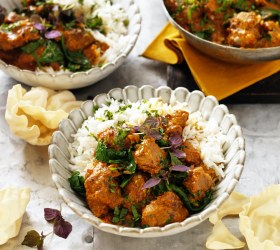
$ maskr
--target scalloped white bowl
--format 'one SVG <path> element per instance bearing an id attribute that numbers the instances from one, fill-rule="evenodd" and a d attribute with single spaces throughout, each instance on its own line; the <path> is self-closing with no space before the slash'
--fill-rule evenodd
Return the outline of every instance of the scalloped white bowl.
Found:
<path id="1" fill-rule="evenodd" d="M 190 92 L 185 88 L 182 87 L 172 90 L 168 87 L 153 88 L 152 86 L 145 85 L 140 88 L 131 85 L 124 88 L 125 89 L 115 88 L 105 94 L 101 94 L 96 96 L 93 101 L 87 101 L 82 104 L 80 109 L 75 110 L 70 113 L 69 118 L 62 121 L 58 130 L 53 134 L 52 143 L 49 147 L 49 163 L 53 180 L 62 198 L 73 211 L 97 228 L 104 231 L 123 236 L 144 238 L 165 236 L 175 234 L 184 231 L 197 225 L 209 217 L 229 196 L 234 189 L 240 177 L 244 167 L 245 155 L 245 144 L 241 129 L 236 120 L 235 116 L 229 113 L 227 107 L 219 104 L 215 97 L 211 96 L 205 97 L 203 93 L 199 91 Z M 226 162 L 225 165 L 225 177 L 215 186 L 214 198 L 204 210 L 187 218 L 183 221 L 179 223 L 174 223 L 161 227 L 150 227 L 145 229 L 124 227 L 105 223 L 93 215 L 84 200 L 79 198 L 72 190 L 67 180 L 71 174 L 68 166 L 72 164 L 70 157 L 70 153 L 67 146 L 74 141 L 72 135 L 80 128 L 84 120 L 93 115 L 93 107 L 96 105 L 100 106 L 105 103 L 108 98 L 114 98 L 120 100 L 135 102 L 142 99 L 148 99 L 153 97 L 161 97 L 166 104 L 175 99 L 180 102 L 187 102 L 192 112 L 199 110 L 203 115 L 205 119 L 215 119 L 218 123 L 222 132 L 226 135 L 228 140 L 223 147 Z"/>
<path id="2" fill-rule="evenodd" d="M 141 18 L 139 8 L 135 3 L 134 0 L 117 0 L 122 6 L 128 15 L 129 22 L 128 31 L 129 40 L 126 47 L 124 47 L 117 57 L 112 61 L 105 64 L 101 67 L 94 67 L 86 71 L 73 73 L 69 72 L 53 74 L 42 72 L 36 72 L 28 70 L 24 70 L 12 65 L 8 64 L 1 60 L 0 61 L 0 69 L 2 70 L 16 80 L 24 83 L 30 86 L 41 86 L 57 90 L 64 89 L 74 89 L 88 86 L 97 82 L 106 77 L 118 68 L 123 62 L 133 48 L 139 35 L 141 27 Z M 12 11 L 15 7 L 20 8 L 20 0 L 1 0 L 1 6 L 5 7 L 8 11 Z"/>

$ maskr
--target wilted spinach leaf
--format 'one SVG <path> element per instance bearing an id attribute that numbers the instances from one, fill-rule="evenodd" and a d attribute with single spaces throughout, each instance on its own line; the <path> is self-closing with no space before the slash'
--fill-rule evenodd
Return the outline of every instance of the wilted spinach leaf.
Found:
<path id="1" fill-rule="evenodd" d="M 68 180 L 70 183 L 71 188 L 78 194 L 84 197 L 85 197 L 85 190 L 84 183 L 85 181 L 83 176 L 80 176 L 80 172 L 78 171 L 74 171 L 71 176 Z"/>
<path id="2" fill-rule="evenodd" d="M 63 53 L 60 47 L 57 43 L 50 40 L 47 42 L 47 46 L 42 55 L 40 56 L 39 61 L 41 63 L 50 63 L 57 62 L 61 64 L 64 64 L 64 58 Z"/>
<path id="3" fill-rule="evenodd" d="M 107 147 L 103 142 L 99 141 L 98 144 L 96 151 L 96 159 L 107 163 L 117 163 L 115 164 L 121 163 L 125 161 L 127 157 L 127 153 L 126 150 L 120 151 L 115 150 Z"/>
<path id="4" fill-rule="evenodd" d="M 69 61 L 67 65 L 66 66 L 69 70 L 74 72 L 77 71 L 81 71 L 90 69 L 92 66 L 90 62 L 83 53 L 82 51 L 69 51 L 66 47 L 64 41 L 64 36 L 62 36 L 61 39 L 61 43 L 63 51 L 65 56 L 68 60 Z"/>
<path id="5" fill-rule="evenodd" d="M 41 46 L 44 44 L 44 40 L 41 38 L 36 41 L 33 41 L 29 43 L 24 46 L 21 47 L 21 50 L 25 53 L 30 54 L 34 52 L 36 50 Z"/>

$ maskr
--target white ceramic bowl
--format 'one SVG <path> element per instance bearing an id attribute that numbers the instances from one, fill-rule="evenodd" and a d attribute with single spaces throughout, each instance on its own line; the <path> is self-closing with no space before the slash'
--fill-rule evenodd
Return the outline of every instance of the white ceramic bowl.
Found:
<path id="1" fill-rule="evenodd" d="M 141 19 L 140 12 L 138 7 L 133 0 L 118 0 L 117 2 L 121 4 L 128 15 L 129 22 L 128 31 L 129 40 L 127 45 L 113 61 L 105 64 L 101 67 L 95 67 L 87 71 L 82 72 L 70 73 L 65 73 L 53 74 L 42 72 L 36 72 L 28 70 L 24 70 L 19 68 L 12 65 L 6 64 L 4 61 L 0 60 L 0 69 L 2 70 L 16 80 L 24 83 L 31 86 L 41 86 L 57 90 L 62 89 L 74 89 L 84 87 L 95 83 L 104 78 L 110 74 L 120 66 L 128 55 L 134 46 L 137 40 L 141 27 Z M 1 0 L 1 6 L 5 7 L 8 11 L 12 11 L 15 7 L 20 8 L 20 0 Z"/>
<path id="2" fill-rule="evenodd" d="M 168 87 L 160 87 L 156 89 L 147 85 L 140 88 L 133 86 L 128 86 L 123 89 L 115 88 L 108 92 L 108 94 L 101 94 L 96 96 L 93 101 L 86 101 L 81 105 L 81 109 L 72 111 L 69 116 L 69 118 L 62 121 L 58 130 L 53 135 L 52 143 L 49 147 L 49 163 L 52 174 L 52 178 L 56 185 L 61 196 L 71 209 L 84 219 L 99 229 L 108 232 L 118 235 L 143 238 L 152 237 L 157 237 L 175 234 L 186 230 L 197 225 L 206 219 L 227 199 L 239 180 L 244 166 L 245 154 L 245 145 L 240 126 L 237 123 L 235 116 L 229 113 L 226 105 L 219 105 L 215 97 L 211 96 L 205 97 L 203 93 L 199 91 L 190 92 L 185 88 L 182 87 L 172 90 Z M 145 229 L 124 227 L 105 223 L 93 215 L 89 209 L 85 201 L 79 198 L 71 189 L 68 180 L 71 174 L 68 166 L 71 164 L 68 146 L 73 140 L 72 136 L 82 124 L 84 120 L 93 115 L 93 109 L 94 105 L 102 105 L 110 98 L 121 99 L 125 101 L 130 100 L 132 103 L 142 99 L 148 99 L 152 97 L 162 97 L 163 101 L 169 103 L 171 99 L 175 98 L 179 101 L 188 103 L 192 112 L 199 110 L 207 120 L 211 117 L 217 121 L 223 133 L 227 136 L 228 142 L 223 147 L 225 157 L 226 161 L 225 166 L 225 178 L 221 180 L 215 188 L 214 197 L 208 206 L 202 211 L 187 218 L 183 222 L 169 224 L 163 227 L 150 227 Z"/>

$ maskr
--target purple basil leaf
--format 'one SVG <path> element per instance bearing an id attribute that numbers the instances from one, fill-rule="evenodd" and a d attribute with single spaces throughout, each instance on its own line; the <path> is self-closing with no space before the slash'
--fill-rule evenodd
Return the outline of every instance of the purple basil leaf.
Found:
<path id="1" fill-rule="evenodd" d="M 60 219 L 61 218 L 61 214 L 59 210 L 55 209 L 48 208 L 44 208 L 44 217 L 46 221 L 50 222 L 56 219 Z"/>
<path id="2" fill-rule="evenodd" d="M 61 218 L 55 221 L 53 229 L 55 234 L 58 236 L 63 238 L 66 239 L 71 232 L 72 230 L 72 226 L 69 222 L 65 221 L 61 216 Z"/>
<path id="3" fill-rule="evenodd" d="M 176 148 L 182 144 L 182 138 L 180 134 L 178 133 L 176 133 L 170 137 L 169 140 L 171 142 L 171 146 L 174 148 Z"/>
<path id="4" fill-rule="evenodd" d="M 140 127 L 138 126 L 134 126 L 133 128 L 135 132 L 136 133 L 140 132 Z"/>
<path id="5" fill-rule="evenodd" d="M 145 189 L 150 188 L 159 184 L 161 180 L 160 178 L 156 177 L 154 178 L 149 179 L 147 182 L 146 181 L 142 188 L 142 190 Z"/>
<path id="6" fill-rule="evenodd" d="M 172 149 L 172 154 L 173 152 L 174 156 L 180 159 L 185 158 L 186 157 L 186 153 L 184 151 L 177 149 Z"/>
<path id="7" fill-rule="evenodd" d="M 159 132 L 159 131 L 152 129 L 146 132 L 147 135 L 152 137 L 156 140 L 160 140 L 162 137 L 162 136 Z"/>
<path id="8" fill-rule="evenodd" d="M 42 31 L 43 31 L 47 28 L 42 24 L 40 23 L 35 23 L 34 26 L 37 30 Z"/>
<path id="9" fill-rule="evenodd" d="M 155 117 L 149 116 L 151 117 L 147 117 L 143 124 L 144 126 L 148 126 L 150 128 L 157 128 L 160 124 L 160 122 L 158 118 L 156 117 Z"/>
<path id="10" fill-rule="evenodd" d="M 170 172 L 165 170 L 161 170 L 160 173 L 162 179 L 164 180 L 168 180 L 170 173 Z"/>
<path id="11" fill-rule="evenodd" d="M 41 17 L 37 14 L 33 14 L 32 16 L 31 14 L 30 21 L 33 23 L 41 23 L 42 22 Z"/>
<path id="12" fill-rule="evenodd" d="M 45 33 L 45 38 L 50 39 L 54 39 L 60 37 L 62 35 L 60 31 L 56 30 L 52 30 L 52 31 Z"/>
<path id="13" fill-rule="evenodd" d="M 182 165 L 175 165 L 171 167 L 171 169 L 172 171 L 185 172 L 189 170 L 190 168 L 188 166 Z"/>

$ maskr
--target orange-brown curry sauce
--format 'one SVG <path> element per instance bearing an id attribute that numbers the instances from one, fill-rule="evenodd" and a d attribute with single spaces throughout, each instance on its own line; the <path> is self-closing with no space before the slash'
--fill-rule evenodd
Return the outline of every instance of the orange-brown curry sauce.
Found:
<path id="1" fill-rule="evenodd" d="M 280 46 L 280 29 L 279 25 L 280 17 L 280 0 L 192 0 L 163 0 L 166 6 L 171 15 L 176 21 L 181 26 L 185 29 L 201 38 L 220 44 L 244 48 L 255 48 Z"/>

